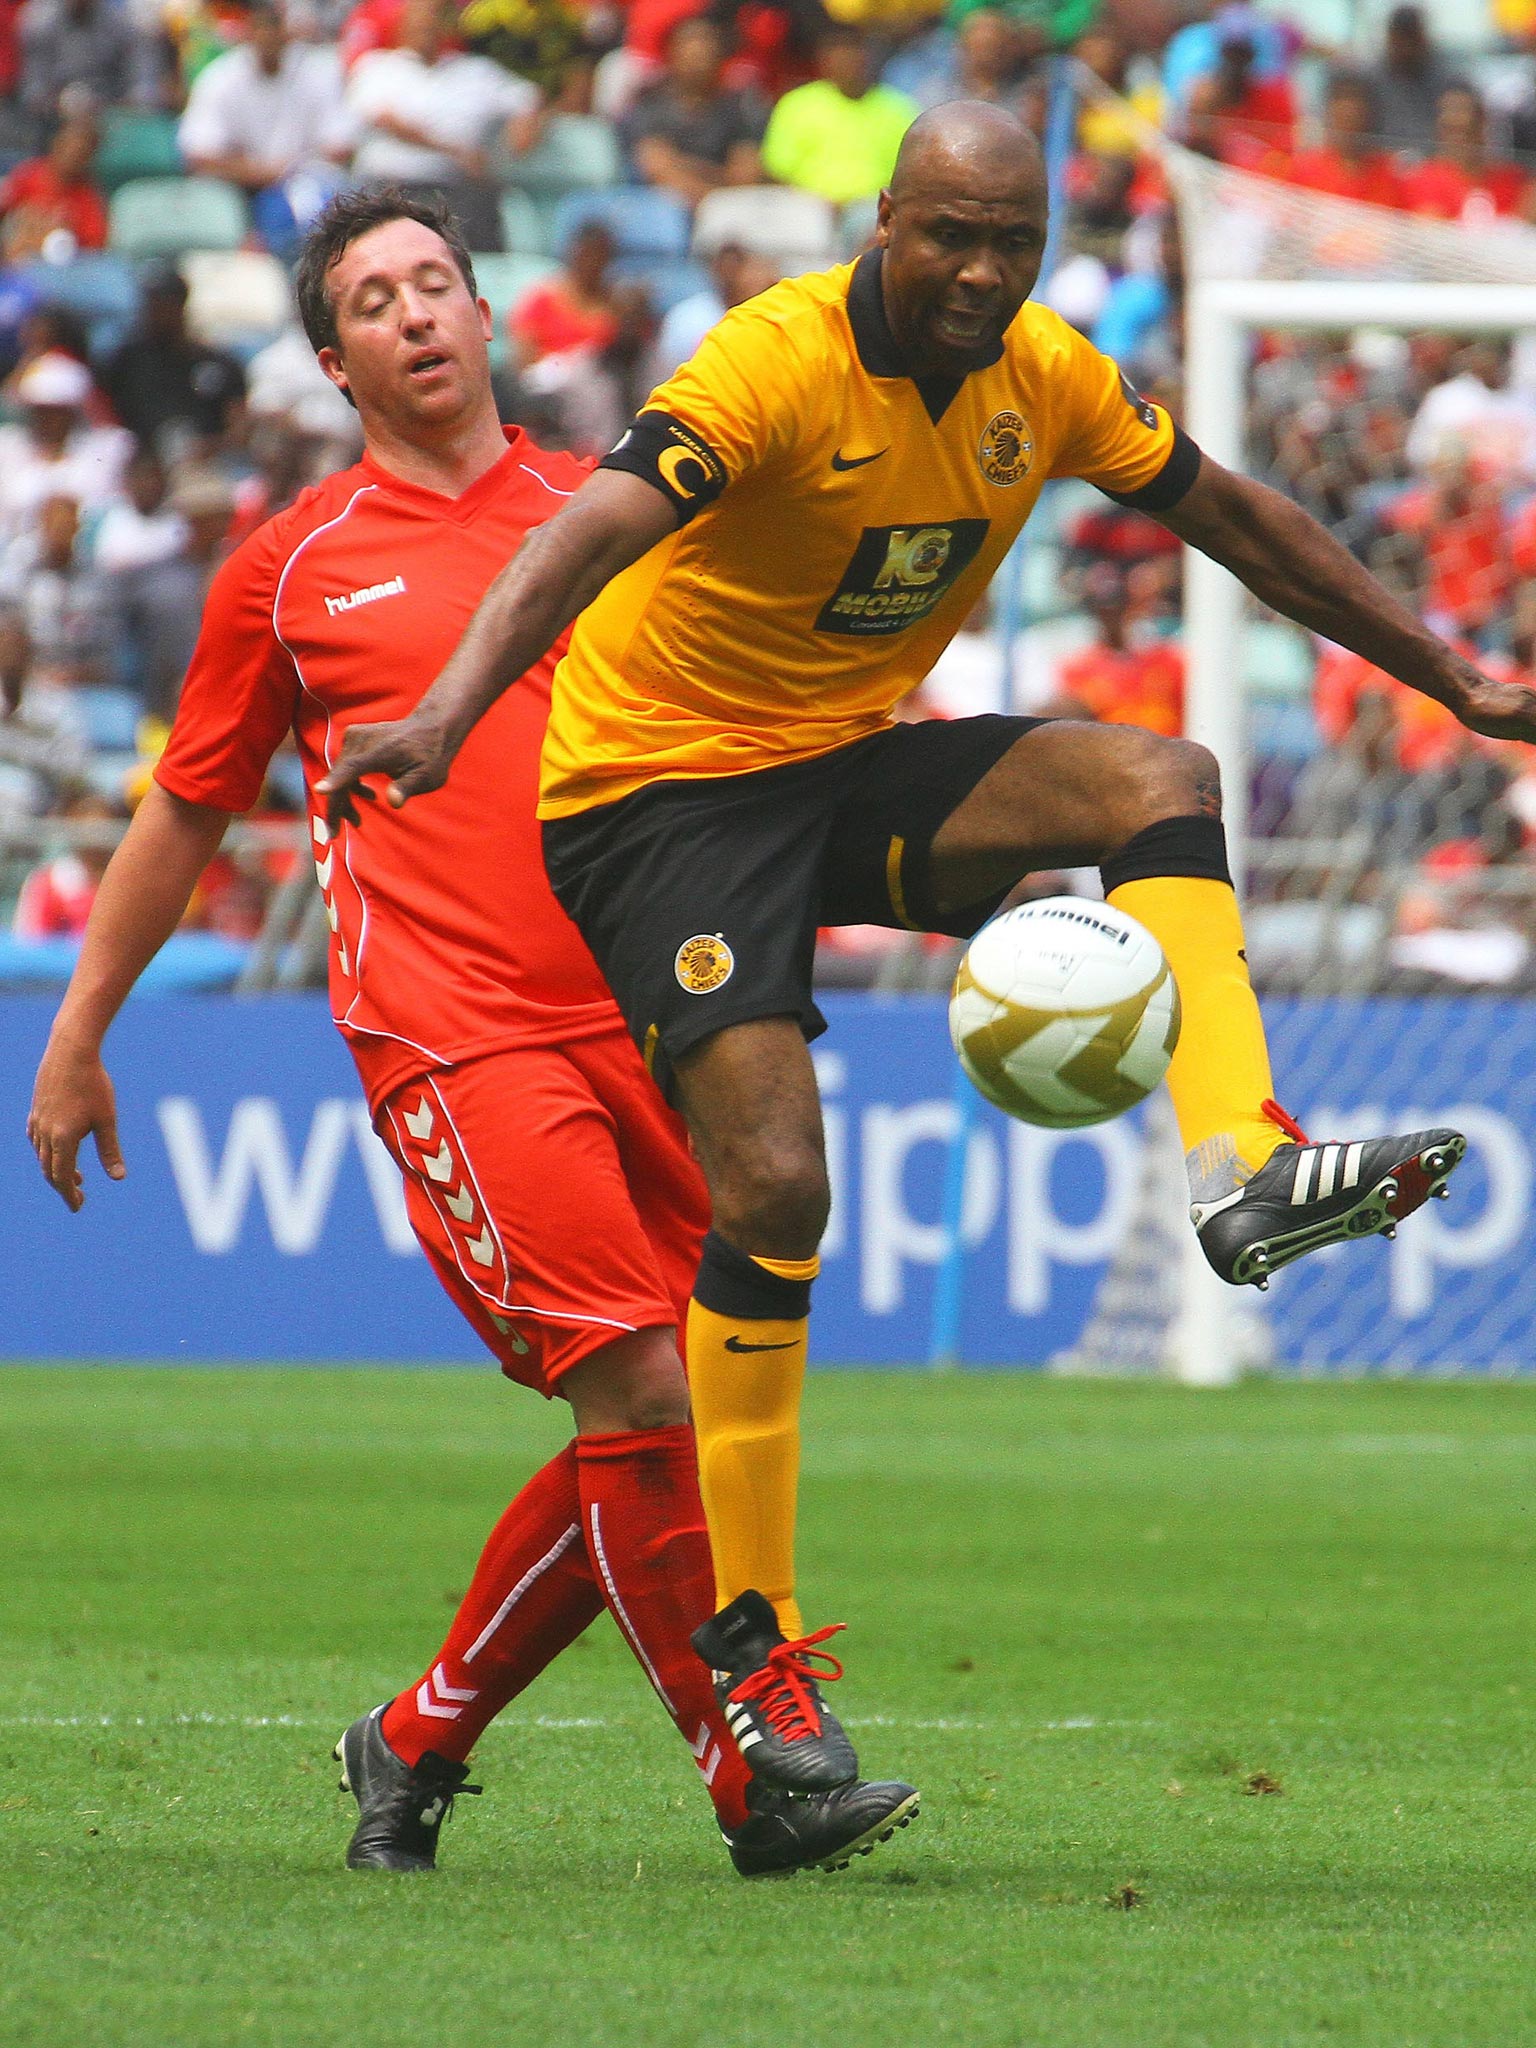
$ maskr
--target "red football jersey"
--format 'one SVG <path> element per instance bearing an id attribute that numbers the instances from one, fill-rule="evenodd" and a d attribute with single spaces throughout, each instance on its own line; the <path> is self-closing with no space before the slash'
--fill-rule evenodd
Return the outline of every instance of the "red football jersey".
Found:
<path id="1" fill-rule="evenodd" d="M 506 456 L 455 500 L 400 480 L 369 459 L 328 479 L 253 533 L 217 574 L 157 781 L 183 799 L 234 813 L 255 804 L 271 755 L 292 728 L 309 789 L 338 757 L 347 726 L 405 716 L 445 663 L 489 584 L 533 527 L 552 516 L 581 483 L 590 465 L 537 449 L 520 429 L 508 429 Z M 394 812 L 381 800 L 364 807 L 362 824 L 329 840 L 322 802 L 311 800 L 312 847 L 333 933 L 329 974 L 333 1012 L 356 1057 L 372 1107 L 410 1075 L 517 1043 L 558 1043 L 623 1027 L 596 966 L 546 881 L 534 804 L 552 670 L 565 649 L 563 641 L 502 697 L 467 739 L 445 787 Z"/>

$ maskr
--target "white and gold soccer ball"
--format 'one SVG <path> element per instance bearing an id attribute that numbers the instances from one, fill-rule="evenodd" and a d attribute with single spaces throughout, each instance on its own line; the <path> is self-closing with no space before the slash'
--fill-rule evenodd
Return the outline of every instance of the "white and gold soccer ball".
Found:
<path id="1" fill-rule="evenodd" d="M 1178 1039 L 1181 1012 L 1177 986 L 1158 941 L 1138 921 L 1112 906 L 1077 898 L 1058 897 L 1023 904 L 996 918 L 973 938 L 959 966 L 949 1008 L 950 1036 L 965 1073 L 987 1099 L 1017 1119 L 1051 1129 L 1076 1128 L 1108 1120 L 1138 1103 L 1163 1079 Z"/>

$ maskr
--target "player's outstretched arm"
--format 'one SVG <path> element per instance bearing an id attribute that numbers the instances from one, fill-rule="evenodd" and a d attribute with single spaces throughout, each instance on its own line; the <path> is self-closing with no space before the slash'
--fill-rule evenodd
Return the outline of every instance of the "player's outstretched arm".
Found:
<path id="1" fill-rule="evenodd" d="M 152 784 L 105 873 L 91 913 L 78 962 L 55 1021 L 36 1077 L 27 1130 L 44 1175 L 73 1212 L 85 1200 L 77 1150 L 87 1134 L 94 1135 L 100 1162 L 110 1178 L 122 1179 L 126 1171 L 117 1137 L 114 1090 L 100 1054 L 105 1034 L 137 978 L 179 923 L 198 880 L 220 843 L 230 821 L 227 813 L 190 803 Z"/>
<path id="2" fill-rule="evenodd" d="M 1489 678 L 1432 633 L 1314 519 L 1280 493 L 1222 467 L 1206 455 L 1193 485 L 1175 507 L 1156 515 L 1178 537 L 1223 565 L 1270 607 L 1357 654 L 1409 686 L 1447 705 L 1465 726 L 1491 737 L 1536 741 L 1536 690 Z"/>
<path id="3" fill-rule="evenodd" d="M 411 797 L 441 787 L 465 738 L 493 701 L 542 657 L 576 615 L 616 575 L 676 528 L 676 511 L 660 490 L 632 474 L 598 469 L 553 520 L 534 530 L 489 588 L 449 661 L 407 719 L 349 727 L 337 765 L 316 786 L 326 798 L 330 829 L 358 819 L 354 798 L 373 794 L 361 786 L 368 776 L 388 775 L 387 801 L 397 809 Z"/>

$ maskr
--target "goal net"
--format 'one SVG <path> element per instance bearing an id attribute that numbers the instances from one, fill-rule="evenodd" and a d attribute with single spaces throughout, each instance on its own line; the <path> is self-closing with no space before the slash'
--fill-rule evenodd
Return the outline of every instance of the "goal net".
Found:
<path id="1" fill-rule="evenodd" d="M 1137 1210 L 1066 1370 L 1173 1371 L 1190 1382 L 1221 1383 L 1245 1369 L 1519 1372 L 1531 1368 L 1536 1289 L 1525 1259 L 1536 1145 L 1536 1064 L 1529 1055 L 1536 995 L 1536 754 L 1471 737 L 1445 712 L 1346 653 L 1261 610 L 1223 570 L 1191 553 L 1184 572 L 1185 729 L 1221 759 L 1235 864 L 1242 875 L 1252 971 L 1267 1011 L 1278 1095 L 1316 1137 L 1454 1123 L 1471 1141 L 1453 1201 L 1410 1220 L 1396 1238 L 1319 1255 L 1277 1275 L 1267 1297 L 1225 1289 L 1207 1270 L 1188 1226 L 1182 1157 L 1166 1104 L 1149 1117 Z M 1275 485 L 1312 512 L 1431 625 L 1497 675 L 1536 672 L 1536 230 L 1510 223 L 1477 233 L 1301 190 L 1191 156 L 1157 138 L 1184 231 L 1184 423 L 1212 457 Z"/>

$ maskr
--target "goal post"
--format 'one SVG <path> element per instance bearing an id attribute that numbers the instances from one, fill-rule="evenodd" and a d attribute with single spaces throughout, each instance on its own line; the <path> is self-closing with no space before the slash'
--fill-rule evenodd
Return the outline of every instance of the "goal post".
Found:
<path id="1" fill-rule="evenodd" d="M 1197 277 L 1189 284 L 1186 355 L 1186 424 L 1192 437 L 1214 460 L 1237 470 L 1245 469 L 1248 367 L 1257 333 L 1337 333 L 1373 328 L 1405 335 L 1427 332 L 1466 335 L 1536 333 L 1536 284 L 1331 278 Z M 1241 892 L 1248 867 L 1248 800 L 1251 760 L 1244 678 L 1245 594 L 1233 576 L 1196 550 L 1187 550 L 1185 568 L 1186 733 L 1212 750 L 1221 768 L 1234 877 Z M 1168 1331 L 1168 1369 L 1184 1383 L 1209 1386 L 1232 1383 L 1243 1369 L 1243 1303 L 1211 1273 L 1192 1231 L 1185 1230 L 1178 1303 Z"/>

